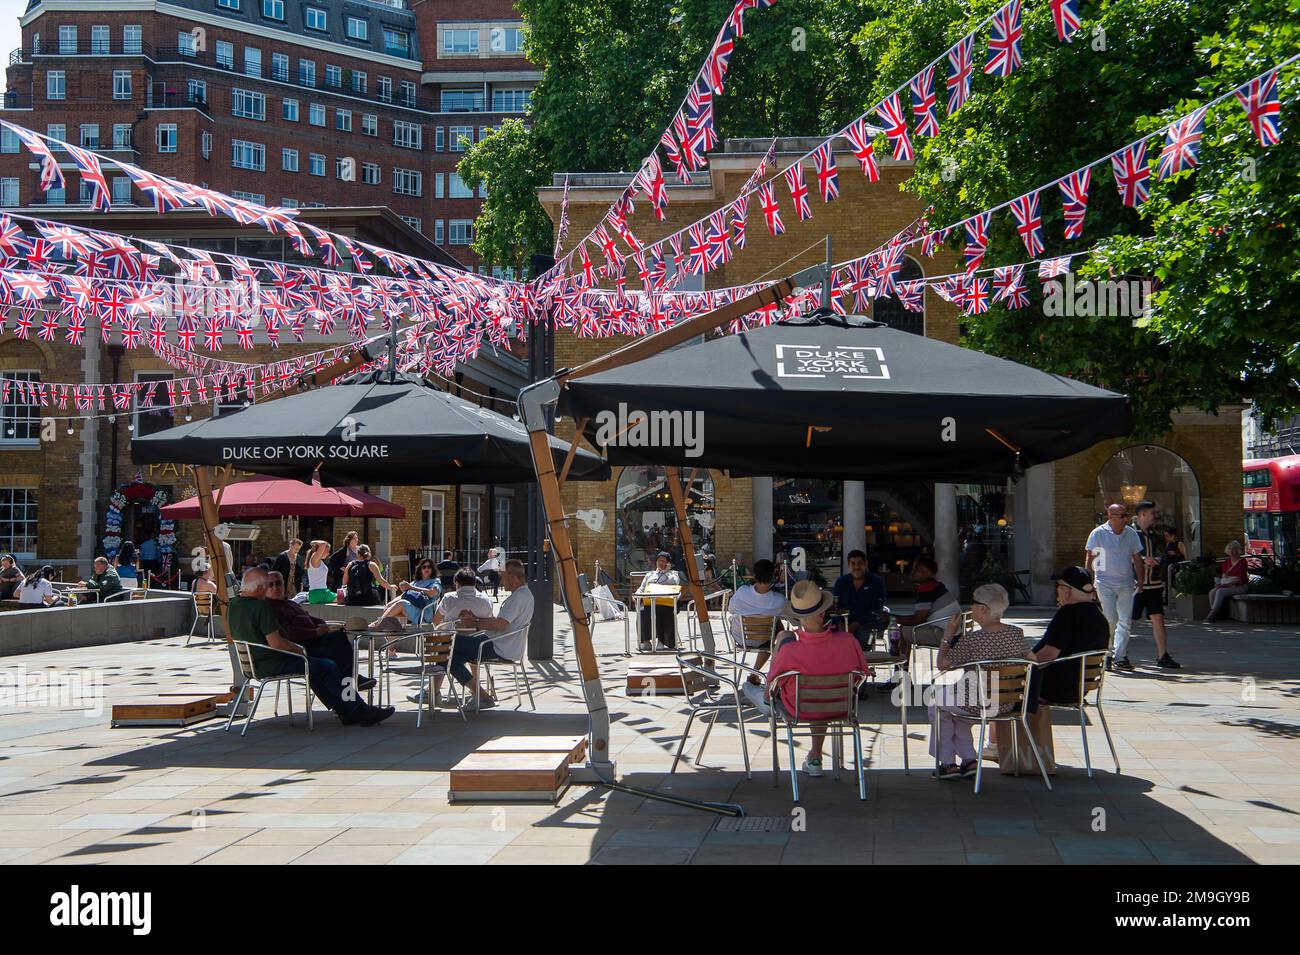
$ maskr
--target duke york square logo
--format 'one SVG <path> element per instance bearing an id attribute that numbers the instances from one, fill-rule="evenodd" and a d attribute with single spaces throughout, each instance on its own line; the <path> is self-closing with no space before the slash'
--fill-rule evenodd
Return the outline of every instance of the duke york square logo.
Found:
<path id="1" fill-rule="evenodd" d="M 882 348 L 857 346 L 812 346 L 777 344 L 776 348 L 776 376 L 784 378 L 824 378 L 889 380 L 890 374 Z"/>

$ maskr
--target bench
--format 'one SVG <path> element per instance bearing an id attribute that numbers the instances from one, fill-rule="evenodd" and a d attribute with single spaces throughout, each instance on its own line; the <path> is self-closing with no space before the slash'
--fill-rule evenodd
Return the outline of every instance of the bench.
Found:
<path id="1" fill-rule="evenodd" d="M 1255 624 L 1300 624 L 1300 597 L 1280 595 L 1248 594 L 1231 597 L 1229 612 L 1232 619 L 1239 622 Z"/>

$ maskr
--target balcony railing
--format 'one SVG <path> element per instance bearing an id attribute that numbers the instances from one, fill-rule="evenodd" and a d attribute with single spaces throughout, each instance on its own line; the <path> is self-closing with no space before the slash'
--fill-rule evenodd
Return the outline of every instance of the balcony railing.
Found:
<path id="1" fill-rule="evenodd" d="M 9 65 L 17 65 L 23 63 L 30 63 L 35 56 L 63 57 L 70 56 L 153 56 L 153 47 L 143 41 L 128 43 L 117 37 L 104 41 L 100 41 L 82 38 L 75 43 L 61 43 L 57 39 L 47 44 L 42 44 L 40 48 L 26 47 L 15 49 L 9 54 Z"/>

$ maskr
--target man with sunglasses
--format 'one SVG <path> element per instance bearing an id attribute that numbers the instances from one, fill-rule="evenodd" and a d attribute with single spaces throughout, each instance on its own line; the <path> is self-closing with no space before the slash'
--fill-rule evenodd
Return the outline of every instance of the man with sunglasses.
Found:
<path id="1" fill-rule="evenodd" d="M 281 635 L 305 648 L 310 656 L 326 658 L 334 662 L 340 673 L 353 674 L 354 653 L 352 645 L 343 629 L 313 616 L 300 604 L 287 598 L 283 576 L 278 570 L 267 573 L 266 600 L 275 615 Z M 358 691 L 363 692 L 376 686 L 375 678 L 362 677 L 356 680 Z"/>
<path id="2" fill-rule="evenodd" d="M 1110 667 L 1112 671 L 1131 672 L 1134 668 L 1127 655 L 1131 631 L 1131 620 L 1137 584 L 1144 576 L 1145 566 L 1141 556 L 1142 544 L 1138 534 L 1128 523 L 1128 513 L 1125 504 L 1113 503 L 1107 507 L 1107 520 L 1095 528 L 1088 537 L 1085 552 L 1085 567 L 1093 579 L 1098 600 L 1112 637 Z"/>

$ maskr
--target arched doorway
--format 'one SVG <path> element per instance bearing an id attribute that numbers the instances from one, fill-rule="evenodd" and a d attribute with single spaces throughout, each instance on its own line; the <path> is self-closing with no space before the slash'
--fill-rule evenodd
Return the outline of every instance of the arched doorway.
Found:
<path id="1" fill-rule="evenodd" d="M 683 570 L 683 557 L 676 528 L 676 518 L 663 467 L 638 465 L 623 468 L 616 487 L 616 577 L 626 581 L 631 573 L 646 570 L 660 550 L 669 551 L 678 570 Z M 692 540 L 696 550 L 713 553 L 715 492 L 713 480 L 707 472 L 697 472 L 686 492 L 687 512 Z"/>
<path id="2" fill-rule="evenodd" d="M 1105 519 L 1105 508 L 1112 503 L 1125 503 L 1131 510 L 1138 501 L 1151 500 L 1157 505 L 1157 524 L 1174 527 L 1185 543 L 1189 557 L 1199 557 L 1202 551 L 1200 484 L 1192 468 L 1184 458 L 1164 447 L 1153 445 L 1136 445 L 1120 450 L 1104 464 L 1098 473 L 1095 500 L 1096 519 L 1098 523 Z"/>
<path id="3" fill-rule="evenodd" d="M 872 318 L 893 328 L 920 335 L 925 335 L 924 297 L 922 300 L 922 311 L 916 312 L 905 309 L 897 296 L 885 298 L 877 298 L 872 301 Z M 906 282 L 923 278 L 924 274 L 919 264 L 912 257 L 905 256 L 898 275 L 895 282 Z"/>

